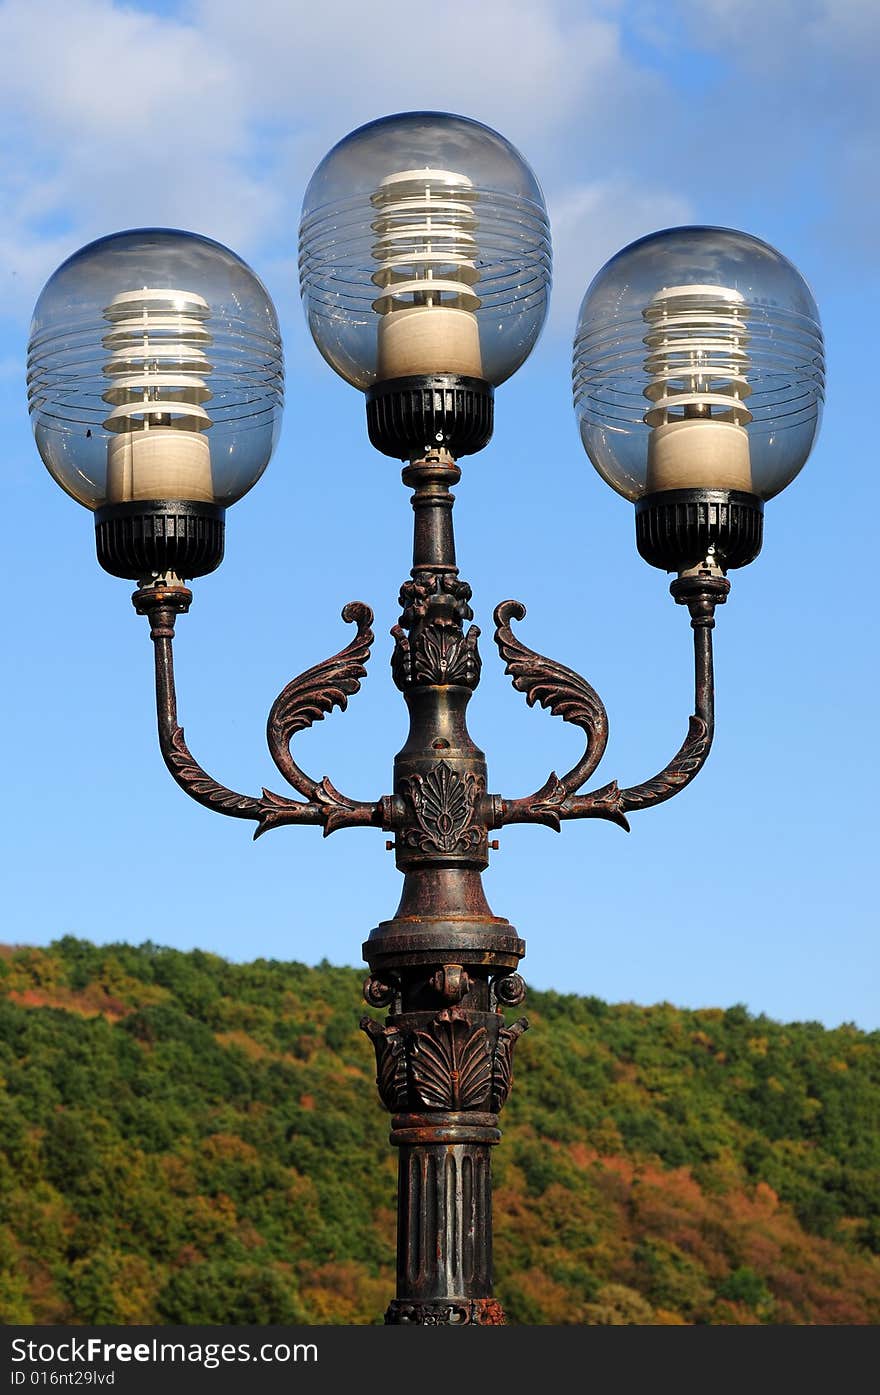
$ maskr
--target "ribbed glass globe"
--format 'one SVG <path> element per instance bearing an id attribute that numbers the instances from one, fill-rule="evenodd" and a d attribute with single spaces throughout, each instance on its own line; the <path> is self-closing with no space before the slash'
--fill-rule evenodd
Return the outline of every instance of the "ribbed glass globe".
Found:
<path id="1" fill-rule="evenodd" d="M 523 363 L 538 337 L 546 315 L 551 275 L 550 235 L 544 199 L 534 173 L 508 140 L 475 120 L 444 113 L 414 112 L 386 117 L 359 128 L 339 143 L 318 166 L 305 193 L 300 230 L 300 286 L 310 330 L 322 355 L 344 379 L 364 390 L 376 383 L 420 375 L 451 373 L 499 385 Z"/>
<path id="2" fill-rule="evenodd" d="M 795 267 L 773 247 L 741 231 L 697 226 L 660 231 L 623 248 L 595 277 L 582 302 L 574 346 L 573 369 L 574 403 L 584 447 L 597 470 L 613 488 L 631 500 L 667 490 L 696 489 L 734 490 L 768 500 L 790 483 L 806 461 L 818 431 L 824 395 L 824 350 L 818 311 L 810 289 Z"/>
<path id="3" fill-rule="evenodd" d="M 139 500 L 180 500 L 229 506 L 243 495 L 264 471 L 279 435 L 283 403 L 283 358 L 276 313 L 267 291 L 253 271 L 229 249 L 205 237 L 178 230 L 142 229 L 112 234 L 81 249 L 53 274 L 39 297 L 32 322 L 28 354 L 28 391 L 31 419 L 40 455 L 58 484 L 87 508 Z"/>

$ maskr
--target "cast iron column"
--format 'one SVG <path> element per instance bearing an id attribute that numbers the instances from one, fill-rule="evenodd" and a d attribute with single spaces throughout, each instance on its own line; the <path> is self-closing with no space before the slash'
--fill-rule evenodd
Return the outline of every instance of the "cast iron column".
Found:
<path id="1" fill-rule="evenodd" d="M 192 593 L 172 577 L 141 584 L 133 597 L 137 611 L 148 616 L 154 645 L 158 726 L 162 755 L 177 784 L 202 805 L 230 817 L 257 822 L 255 837 L 282 825 L 320 825 L 326 835 L 345 827 L 381 827 L 389 831 L 405 884 L 395 917 L 374 929 L 363 950 L 371 971 L 364 993 L 371 1007 L 391 1007 L 384 1026 L 370 1016 L 361 1023 L 375 1046 L 380 1097 L 393 1116 L 391 1140 L 399 1149 L 398 1292 L 385 1317 L 389 1323 L 496 1324 L 505 1320 L 492 1292 L 490 1148 L 499 1141 L 498 1114 L 509 1094 L 513 1051 L 526 1019 L 505 1026 L 502 1009 L 521 1003 L 525 988 L 516 970 L 525 947 L 507 921 L 492 915 L 481 885 L 490 847 L 488 831 L 512 823 L 539 823 L 558 830 L 563 820 L 601 818 L 628 829 L 627 813 L 663 803 L 691 784 L 708 757 L 714 730 L 712 636 L 715 608 L 726 601 L 730 584 L 713 558 L 680 574 L 670 587 L 676 601 L 689 609 L 694 634 L 695 704 L 685 740 L 671 760 L 650 780 L 622 788 L 614 780 L 591 792 L 578 794 L 603 758 L 609 728 L 601 698 L 579 674 L 525 646 L 510 626 L 526 614 L 521 603 L 508 599 L 495 608 L 495 641 L 516 690 L 585 733 L 585 753 L 562 777 L 551 771 L 541 788 L 520 799 L 487 794 L 485 759 L 466 729 L 466 707 L 479 680 L 478 629 L 470 625 L 470 588 L 459 579 L 455 559 L 450 486 L 461 477 L 452 459 L 439 454 L 404 469 L 415 512 L 414 566 L 403 588 L 391 669 L 410 711 L 410 733 L 395 762 L 394 793 L 372 803 L 350 799 L 325 776 L 315 780 L 293 759 L 292 740 L 358 691 L 373 641 L 371 610 L 362 602 L 349 602 L 341 614 L 357 631 L 343 650 L 292 679 L 274 701 L 267 724 L 268 749 L 280 773 L 301 797 L 295 800 L 264 788 L 256 797 L 219 784 L 193 757 L 178 721 L 172 649 L 176 616 L 188 610 Z"/>
<path id="2" fill-rule="evenodd" d="M 378 1089 L 384 1106 L 393 1114 L 391 1140 L 399 1149 L 397 1295 L 386 1313 L 386 1323 L 451 1324 L 500 1324 L 505 1317 L 492 1292 L 491 1149 L 500 1139 L 497 1116 L 509 1092 L 513 1046 L 527 1024 L 524 1018 L 506 1028 L 501 1009 L 521 1003 L 525 990 L 516 968 L 526 948 L 507 921 L 492 915 L 481 884 L 489 853 L 485 759 L 468 734 L 465 709 L 479 680 L 478 628 L 469 626 L 471 588 L 459 579 L 455 556 L 450 486 L 458 482 L 461 473 L 450 459 L 416 461 L 403 470 L 403 481 L 413 489 L 414 537 L 412 579 L 402 586 L 391 671 L 410 709 L 410 735 L 395 761 L 393 796 L 385 801 L 383 825 L 395 834 L 393 846 L 405 882 L 396 915 L 373 930 L 363 950 L 371 971 L 364 993 L 371 1006 L 391 1008 L 384 1027 L 368 1016 L 361 1022 L 376 1048 Z"/>

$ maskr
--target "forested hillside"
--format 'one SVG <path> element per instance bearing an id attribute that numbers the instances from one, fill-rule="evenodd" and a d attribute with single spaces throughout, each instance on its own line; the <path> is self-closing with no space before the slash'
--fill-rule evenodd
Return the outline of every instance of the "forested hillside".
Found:
<path id="1" fill-rule="evenodd" d="M 396 1161 L 373 1086 L 374 1054 L 359 1030 L 361 975 L 354 970 L 271 961 L 235 965 L 203 952 L 182 953 L 152 945 L 99 947 L 67 937 L 46 950 L 6 948 L 0 960 L 0 1319 L 6 1323 L 364 1323 L 378 1321 L 393 1291 Z M 513 1323 L 877 1323 L 880 1319 L 880 1034 L 753 1018 L 741 1007 L 687 1011 L 533 992 L 525 1002 L 532 1029 L 517 1048 L 515 1088 L 504 1114 L 505 1139 L 495 1153 L 496 1289 Z"/>

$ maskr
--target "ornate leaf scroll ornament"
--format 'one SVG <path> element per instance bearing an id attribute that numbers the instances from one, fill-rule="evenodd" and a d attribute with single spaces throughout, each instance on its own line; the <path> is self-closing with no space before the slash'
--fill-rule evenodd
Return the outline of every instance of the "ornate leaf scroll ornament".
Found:
<path id="1" fill-rule="evenodd" d="M 628 831 L 630 827 L 625 812 L 648 808 L 670 799 L 691 782 L 705 762 L 712 743 L 712 732 L 706 720 L 695 714 L 690 716 L 688 735 L 677 753 L 664 769 L 651 779 L 636 786 L 619 789 L 615 781 L 594 792 L 570 800 L 564 817 L 596 817 L 610 819 Z"/>
<path id="2" fill-rule="evenodd" d="M 403 1036 L 395 1026 L 383 1026 L 372 1017 L 365 1015 L 360 1022 L 360 1027 L 372 1040 L 376 1054 L 377 1070 L 376 1082 L 382 1104 L 392 1113 L 406 1109 L 408 1095 L 406 1054 Z"/>
<path id="3" fill-rule="evenodd" d="M 402 837 L 407 844 L 424 852 L 455 853 L 465 852 L 479 844 L 482 834 L 480 827 L 473 825 L 477 801 L 483 792 L 483 783 L 473 772 L 466 772 L 463 779 L 447 761 L 440 761 L 425 775 L 415 775 L 401 784 L 412 805 L 417 826 L 406 830 Z"/>
<path id="4" fill-rule="evenodd" d="M 173 642 L 175 613 L 186 607 L 182 601 L 172 605 L 167 588 L 156 588 L 156 595 L 146 594 L 152 588 L 139 588 L 134 598 L 138 612 L 149 615 L 155 651 L 157 719 L 160 748 L 166 764 L 179 786 L 197 802 L 224 815 L 257 821 L 256 838 L 275 827 L 294 824 L 323 826 L 325 836 L 340 826 L 375 825 L 381 820 L 382 806 L 348 800 L 326 779 L 314 783 L 295 765 L 287 747 L 273 749 L 273 756 L 287 778 L 306 796 L 307 804 L 290 799 L 263 788 L 261 799 L 238 793 L 220 784 L 201 767 L 190 752 L 177 717 L 177 701 L 174 675 Z M 347 702 L 346 692 L 356 691 L 369 650 L 371 611 L 359 602 L 347 606 L 342 615 L 358 624 L 357 636 L 343 653 L 323 667 L 331 674 L 326 686 L 324 711 Z M 270 720 L 270 740 L 289 740 L 289 734 L 323 715 L 317 683 L 310 681 L 317 669 L 288 687 L 275 704 Z M 290 692 L 301 680 L 304 684 L 302 701 L 298 707 Z M 191 593 L 181 587 L 186 604 Z"/>
<path id="5" fill-rule="evenodd" d="M 544 821 L 555 827 L 552 817 L 554 806 L 583 785 L 595 769 L 604 753 L 608 737 L 608 721 L 603 702 L 588 682 L 570 669 L 527 648 L 514 635 L 510 626 L 512 620 L 522 620 L 527 612 L 525 606 L 513 599 L 498 605 L 493 616 L 496 623 L 495 642 L 515 688 L 525 694 L 529 707 L 537 703 L 565 721 L 581 727 L 586 736 L 586 750 L 580 761 L 561 779 L 553 773 L 535 798 L 552 816 Z M 566 793 L 560 795 L 557 786 L 562 786 Z"/>
<path id="6" fill-rule="evenodd" d="M 309 799 L 321 799 L 320 788 L 330 783 L 312 781 L 294 762 L 289 747 L 293 736 L 320 720 L 336 706 L 345 711 L 350 696 L 356 693 L 365 674 L 374 637 L 371 627 L 373 616 L 371 608 L 356 600 L 346 605 L 342 612 L 343 621 L 357 625 L 355 637 L 340 653 L 311 668 L 288 683 L 273 704 L 267 723 L 267 741 L 272 758 L 286 780 Z M 347 806 L 353 803 L 338 796 Z"/>
<path id="7" fill-rule="evenodd" d="M 361 678 L 365 676 L 374 637 L 372 630 L 373 612 L 365 603 L 354 601 L 344 607 L 341 614 L 344 622 L 357 624 L 356 635 L 340 653 L 314 666 L 288 683 L 274 703 L 268 719 L 268 726 L 272 741 L 287 744 L 295 733 L 305 729 L 320 720 L 336 706 L 345 711 L 350 696 L 359 690 Z"/>
<path id="8" fill-rule="evenodd" d="M 400 595 L 402 611 L 399 623 L 390 630 L 395 642 L 391 663 L 394 682 L 403 690 L 414 684 L 456 684 L 475 688 L 479 681 L 481 663 L 477 645 L 480 629 L 471 625 L 466 633 L 462 632 L 464 623 L 473 617 L 469 604 L 471 589 L 468 584 L 444 572 L 428 572 L 403 585 Z"/>
<path id="9" fill-rule="evenodd" d="M 440 1013 L 433 1023 L 431 1032 L 417 1031 L 412 1034 L 411 1059 L 411 1073 L 416 1097 L 424 1108 L 443 1110 L 475 1110 L 486 1107 L 490 1097 L 492 1081 L 492 1060 L 490 1040 L 486 1029 L 481 1026 L 474 1028 L 452 1008 Z"/>
<path id="10" fill-rule="evenodd" d="M 529 1023 L 525 1017 L 521 1017 L 508 1027 L 503 1027 L 500 1032 L 493 1056 L 492 1087 L 491 1110 L 495 1113 L 500 1111 L 508 1098 L 512 1082 L 512 1057 L 517 1040 L 528 1029 Z"/>
<path id="11" fill-rule="evenodd" d="M 623 789 L 619 792 L 621 809 L 635 810 L 662 802 L 671 797 L 692 780 L 704 764 L 712 743 L 712 734 L 706 721 L 700 716 L 690 715 L 688 735 L 679 750 L 670 762 L 657 776 L 639 785 Z"/>
<path id="12" fill-rule="evenodd" d="M 160 743 L 164 759 L 175 780 L 191 797 L 204 806 L 230 816 L 256 820 L 259 825 L 253 835 L 255 839 L 271 829 L 284 824 L 318 822 L 319 816 L 315 808 L 276 794 L 264 788 L 260 799 L 235 792 L 220 784 L 199 765 L 187 747 L 183 728 L 175 726 L 168 735 L 160 732 Z"/>
<path id="13" fill-rule="evenodd" d="M 177 726 L 171 734 L 166 759 L 176 779 L 193 796 L 217 809 L 247 817 L 259 818 L 263 801 L 237 793 L 221 785 L 205 772 L 192 755 L 186 744 L 183 727 Z"/>
<path id="14" fill-rule="evenodd" d="M 410 641 L 412 656 L 412 681 L 439 684 L 459 684 L 476 687 L 480 672 L 480 660 L 476 645 L 481 631 L 478 626 L 471 625 L 464 635 L 448 626 L 426 625 L 418 636 Z"/>

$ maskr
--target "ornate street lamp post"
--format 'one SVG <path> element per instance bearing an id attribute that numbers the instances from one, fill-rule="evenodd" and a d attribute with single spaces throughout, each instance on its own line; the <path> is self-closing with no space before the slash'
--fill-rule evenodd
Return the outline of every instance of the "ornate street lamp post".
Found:
<path id="1" fill-rule="evenodd" d="M 223 558 L 224 510 L 259 478 L 278 436 L 282 397 L 281 347 L 274 308 L 262 283 L 229 249 L 187 233 L 148 229 L 111 236 L 78 252 L 49 280 L 35 311 L 29 358 L 30 409 L 41 456 L 62 487 L 95 512 L 98 559 L 108 572 L 137 582 L 134 608 L 148 619 L 154 647 L 160 748 L 172 776 L 205 807 L 258 824 L 255 836 L 287 823 L 384 829 L 405 882 L 396 914 L 373 930 L 364 946 L 367 1003 L 390 1013 L 361 1021 L 375 1048 L 378 1086 L 399 1152 L 398 1280 L 387 1323 L 503 1323 L 492 1289 L 490 1158 L 524 1017 L 507 1026 L 502 1012 L 523 1002 L 522 939 L 488 907 L 482 884 L 493 832 L 507 824 L 601 818 L 628 829 L 627 814 L 666 801 L 691 781 L 706 761 L 713 735 L 712 628 L 730 587 L 725 572 L 752 561 L 761 547 L 763 503 L 787 484 L 806 461 L 818 427 L 823 389 L 823 350 L 816 306 L 798 271 L 768 245 L 734 230 L 680 227 L 626 247 L 600 272 L 583 299 L 575 344 L 573 396 L 586 451 L 604 479 L 636 504 L 637 548 L 649 563 L 677 574 L 669 589 L 690 614 L 695 649 L 695 703 L 686 740 L 654 778 L 622 790 L 614 781 L 580 794 L 604 755 L 608 721 L 600 698 L 580 675 L 524 646 L 511 629 L 526 609 L 510 599 L 495 609 L 495 641 L 516 689 L 585 733 L 585 753 L 571 770 L 514 800 L 490 792 L 485 758 L 467 733 L 466 710 L 481 673 L 469 586 L 459 578 L 451 517 L 460 459 L 485 447 L 492 435 L 493 391 L 527 358 L 544 322 L 550 276 L 549 234 L 541 189 L 525 162 L 503 137 L 474 121 L 438 113 L 412 113 L 372 123 L 348 136 L 321 163 L 306 192 L 300 238 L 301 289 L 312 335 L 330 366 L 365 393 L 370 440 L 384 454 L 400 459 L 414 512 L 413 566 L 401 590 L 391 672 L 410 712 L 410 734 L 394 762 L 393 792 L 369 804 L 305 773 L 291 754 L 293 738 L 358 691 L 373 640 L 371 610 L 353 601 L 341 613 L 357 630 L 342 652 L 293 679 L 271 707 L 266 734 L 272 759 L 299 797 L 238 794 L 215 781 L 192 757 L 177 719 L 172 652 L 175 621 L 193 599 L 184 581 L 212 572 Z"/>

